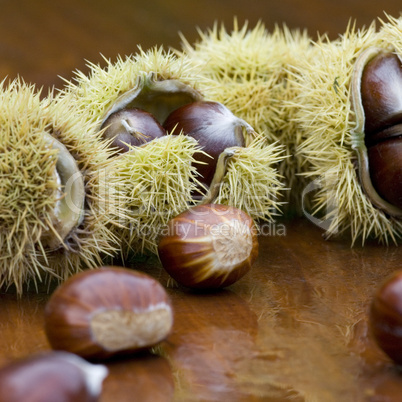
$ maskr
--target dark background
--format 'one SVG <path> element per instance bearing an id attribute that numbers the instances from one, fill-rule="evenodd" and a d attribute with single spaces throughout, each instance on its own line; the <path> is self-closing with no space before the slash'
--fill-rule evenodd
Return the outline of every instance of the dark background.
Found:
<path id="1" fill-rule="evenodd" d="M 283 0 L 269 1 L 247 0 L 200 0 L 196 1 L 174 0 L 147 0 L 141 1 L 119 0 L 110 1 L 100 0 L 40 0 L 36 1 L 28 0 L 1 0 L 0 5 L 0 77 L 13 78 L 20 74 L 26 81 L 42 86 L 63 85 L 59 76 L 70 78 L 74 69 L 86 70 L 86 60 L 100 64 L 104 63 L 101 54 L 113 60 L 119 55 L 124 55 L 136 52 L 138 44 L 145 49 L 157 45 L 180 47 L 179 30 L 191 43 L 198 38 L 197 27 L 203 30 L 210 28 L 215 22 L 224 23 L 227 29 L 231 29 L 235 15 L 242 26 L 246 20 L 252 28 L 260 19 L 270 31 L 276 24 L 285 24 L 292 28 L 306 29 L 313 38 L 317 38 L 317 31 L 321 34 L 327 33 L 332 40 L 345 30 L 350 20 L 355 21 L 358 27 L 366 26 L 379 17 L 385 19 L 385 13 L 398 17 L 401 9 L 399 0 L 376 1 L 352 0 Z"/>

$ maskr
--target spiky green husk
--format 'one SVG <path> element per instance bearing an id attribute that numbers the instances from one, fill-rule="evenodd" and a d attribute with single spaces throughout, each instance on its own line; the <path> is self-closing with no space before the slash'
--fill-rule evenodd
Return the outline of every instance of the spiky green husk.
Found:
<path id="1" fill-rule="evenodd" d="M 118 250 L 119 240 L 116 236 L 116 228 L 120 228 L 122 220 L 126 217 L 124 208 L 121 204 L 117 187 L 119 182 L 114 173 L 115 160 L 107 142 L 102 139 L 98 130 L 96 124 L 84 120 L 77 114 L 72 113 L 68 105 L 64 103 L 58 103 L 53 97 L 49 97 L 43 101 L 42 109 L 46 111 L 46 116 L 44 116 L 48 123 L 48 128 L 53 136 L 63 144 L 75 159 L 84 179 L 85 187 L 85 208 L 83 221 L 76 230 L 73 230 L 64 242 L 64 247 L 46 254 L 46 258 L 49 265 L 53 267 L 60 279 L 64 280 L 72 274 L 83 269 L 91 269 L 99 267 L 106 256 L 115 256 Z"/>
<path id="2" fill-rule="evenodd" d="M 189 195 L 197 181 L 191 164 L 196 147 L 193 142 L 184 140 L 179 136 L 166 141 L 153 141 L 145 146 L 136 148 L 116 158 L 113 175 L 119 182 L 119 198 L 122 208 L 127 209 L 127 217 L 121 222 L 123 226 L 115 231 L 120 240 L 120 253 L 124 260 L 133 252 L 156 251 L 156 240 L 162 226 L 167 223 L 167 219 L 187 208 L 191 199 Z M 58 102 L 71 108 L 70 112 L 81 116 L 99 129 L 108 111 L 127 93 L 139 85 L 139 79 L 148 80 L 151 74 L 154 81 L 177 80 L 197 91 L 196 73 L 193 65 L 160 48 L 155 48 L 146 52 L 139 49 L 139 53 L 123 58 L 119 57 L 116 62 L 105 60 L 105 67 L 89 63 L 90 74 L 76 72 L 75 82 L 68 82 L 65 88 L 59 93 Z"/>
<path id="3" fill-rule="evenodd" d="M 48 98 L 42 101 L 33 86 L 28 86 L 19 79 L 0 90 L 0 273 L 0 287 L 15 285 L 18 295 L 23 292 L 24 284 L 53 278 L 64 279 L 71 274 L 85 268 L 94 268 L 99 264 L 101 251 L 109 252 L 114 249 L 112 232 L 106 229 L 114 215 L 112 197 L 106 199 L 106 183 L 99 174 L 109 151 L 89 135 L 91 127 L 68 113 L 63 107 L 58 107 Z M 74 155 L 85 177 L 87 194 L 85 216 L 79 228 L 71 233 L 57 251 L 47 249 L 42 237 L 57 231 L 54 226 L 54 209 L 60 195 L 56 169 L 59 152 L 49 144 L 49 138 L 46 133 L 55 135 Z"/>
<path id="4" fill-rule="evenodd" d="M 200 152 L 192 141 L 179 136 L 170 138 L 169 141 L 153 141 L 118 158 L 120 166 L 116 168 L 116 173 L 123 185 L 121 195 L 130 217 L 128 233 L 121 232 L 119 236 L 124 239 L 121 252 L 124 257 L 128 250 L 157 252 L 157 240 L 161 229 L 171 218 L 195 203 L 192 196 L 196 187 L 196 173 L 192 165 L 194 152 Z M 72 105 L 72 113 L 82 114 L 88 120 L 100 126 L 106 113 L 130 91 L 137 86 L 139 77 L 143 77 L 145 82 L 151 77 L 157 81 L 176 80 L 188 86 L 201 95 L 199 87 L 207 87 L 196 63 L 183 56 L 179 58 L 172 53 L 156 48 L 146 52 L 140 50 L 138 54 L 123 59 L 119 58 L 116 63 L 108 61 L 106 68 L 90 64 L 90 75 L 77 73 L 76 83 L 69 83 L 60 95 L 61 103 Z M 245 179 L 239 179 L 233 169 L 229 180 L 233 186 L 220 197 L 221 202 L 238 202 L 244 208 L 253 208 L 252 214 L 272 218 L 271 207 L 277 207 L 281 203 L 276 198 L 284 186 L 278 185 L 279 177 L 271 162 L 280 159 L 278 147 L 267 146 L 265 150 L 256 145 L 236 157 L 244 175 L 258 181 L 247 183 L 246 189 L 253 185 L 258 189 L 257 193 L 262 199 L 247 203 L 238 195 L 244 192 Z M 261 154 L 264 154 L 266 166 L 262 167 Z M 256 175 L 250 173 L 257 167 Z M 269 195 L 273 195 L 273 200 L 268 200 Z M 266 172 L 268 176 L 264 176 L 261 172 Z"/>
<path id="5" fill-rule="evenodd" d="M 146 146 L 136 148 L 120 157 L 122 161 L 119 175 L 121 182 L 121 193 L 128 201 L 126 205 L 129 212 L 129 232 L 125 231 L 123 240 L 127 250 L 156 253 L 160 236 L 170 220 L 193 205 L 203 201 L 193 196 L 199 191 L 198 173 L 193 164 L 195 154 L 201 151 L 195 141 L 184 135 L 170 136 L 152 141 Z M 283 184 L 274 165 L 282 156 L 282 148 L 276 144 L 266 145 L 266 138 L 260 137 L 251 143 L 248 148 L 235 148 L 235 156 L 230 159 L 227 172 L 214 202 L 234 206 L 248 212 L 253 219 L 260 220 L 273 221 L 281 202 L 281 194 Z"/>
<path id="6" fill-rule="evenodd" d="M 117 61 L 105 60 L 106 66 L 95 65 L 90 63 L 88 66 L 90 70 L 88 74 L 78 71 L 73 82 L 66 81 L 66 85 L 60 94 L 60 101 L 73 105 L 76 113 L 81 113 L 86 120 L 100 124 L 106 113 L 109 109 L 118 99 L 122 95 L 136 86 L 140 77 L 145 77 L 153 72 L 156 81 L 177 80 L 197 90 L 199 79 L 197 73 L 197 68 L 184 58 L 179 59 L 172 53 L 166 52 L 161 48 L 154 48 L 148 51 L 139 50 L 136 54 L 124 58 L 119 56 Z"/>
<path id="7" fill-rule="evenodd" d="M 402 17 L 396 18 L 391 16 L 387 16 L 387 21 L 381 21 L 381 27 L 378 34 L 382 43 L 382 47 L 386 47 L 400 55 L 402 55 Z"/>
<path id="8" fill-rule="evenodd" d="M 261 136 L 253 141 L 248 147 L 243 147 L 235 148 L 235 154 L 230 160 L 228 164 L 227 172 L 222 182 L 219 193 L 215 201 L 217 203 L 235 206 L 240 209 L 246 211 L 254 220 L 273 221 L 284 202 L 283 197 L 284 184 L 277 170 L 276 166 L 278 162 L 283 160 L 283 147 L 277 144 L 267 144 L 267 139 Z"/>
<path id="9" fill-rule="evenodd" d="M 50 224 L 57 186 L 54 174 L 56 167 L 57 151 L 51 148 L 42 133 L 47 130 L 47 122 L 42 119 L 39 95 L 34 93 L 34 88 L 26 85 L 17 80 L 0 91 L 0 245 L 0 286 L 15 284 L 19 293 L 23 283 L 30 277 L 40 276 L 44 268 L 39 264 L 37 255 L 42 253 L 41 250 L 34 250 L 33 245 L 38 243 L 41 236 Z"/>
<path id="10" fill-rule="evenodd" d="M 312 192 L 313 214 L 325 229 L 327 237 L 343 233 L 350 233 L 352 245 L 359 237 L 363 244 L 367 238 L 374 237 L 381 242 L 396 241 L 401 236 L 402 226 L 401 222 L 389 217 L 374 206 L 364 193 L 358 179 L 357 164 L 357 156 L 353 147 L 353 132 L 356 125 L 356 118 L 352 109 L 351 90 L 351 78 L 355 62 L 360 53 L 371 46 L 389 47 L 377 33 L 374 24 L 367 29 L 357 30 L 351 25 L 339 39 L 333 42 L 322 40 L 316 43 L 318 51 L 315 58 L 303 64 L 295 82 L 298 87 L 298 95 L 294 102 L 297 113 L 297 122 L 303 130 L 304 138 L 298 153 L 312 166 L 304 174 L 308 180 L 316 183 L 317 190 Z"/>
<path id="11" fill-rule="evenodd" d="M 200 40 L 192 46 L 183 38 L 183 51 L 179 53 L 188 57 L 197 65 L 203 65 L 201 73 L 208 80 L 202 83 L 201 89 L 206 96 L 224 104 L 235 114 L 247 121 L 259 132 L 263 133 L 270 142 L 278 142 L 284 146 L 286 158 L 282 159 L 279 165 L 279 172 L 285 178 L 287 186 L 291 188 L 286 197 L 289 204 L 284 208 L 287 212 L 300 210 L 299 195 L 304 186 L 303 179 L 296 175 L 302 171 L 303 164 L 301 158 L 294 152 L 302 139 L 293 117 L 294 109 L 288 106 L 287 102 L 295 97 L 297 90 L 288 77 L 296 73 L 295 66 L 297 67 L 301 59 L 309 59 L 314 57 L 314 49 L 309 38 L 305 32 L 296 31 L 292 32 L 286 27 L 282 29 L 276 27 L 272 33 L 268 32 L 260 22 L 251 30 L 246 23 L 240 28 L 235 19 L 233 31 L 229 32 L 224 27 L 217 24 L 207 32 L 199 32 Z"/>
<path id="12" fill-rule="evenodd" d="M 125 204 L 128 210 L 128 224 L 129 230 L 122 231 L 123 249 L 123 258 L 131 251 L 143 253 L 147 251 L 156 254 L 159 237 L 170 219 L 189 208 L 193 203 L 193 196 L 200 184 L 197 179 L 198 175 L 193 165 L 195 153 L 200 151 L 196 142 L 190 137 L 181 135 L 173 136 L 169 135 L 163 138 L 153 140 L 145 146 L 133 148 L 131 152 L 124 153 L 120 157 L 118 176 L 120 180 L 120 194 L 127 200 Z"/>

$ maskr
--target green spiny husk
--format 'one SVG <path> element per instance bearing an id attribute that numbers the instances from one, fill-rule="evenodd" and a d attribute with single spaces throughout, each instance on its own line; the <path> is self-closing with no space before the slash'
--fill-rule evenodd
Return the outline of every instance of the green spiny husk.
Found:
<path id="1" fill-rule="evenodd" d="M 351 82 L 354 66 L 360 54 L 371 47 L 377 47 L 392 50 L 396 42 L 400 43 L 401 32 L 398 28 L 399 39 L 395 41 L 397 35 L 386 42 L 384 33 L 378 33 L 373 23 L 368 29 L 356 30 L 352 24 L 337 41 L 321 40 L 316 43 L 316 57 L 312 60 L 302 63 L 294 85 L 298 87 L 298 95 L 293 102 L 297 111 L 296 119 L 303 131 L 303 140 L 299 148 L 299 154 L 311 166 L 304 174 L 307 179 L 317 183 L 318 190 L 309 194 L 312 198 L 312 215 L 317 218 L 326 230 L 326 237 L 344 234 L 350 234 L 352 245 L 360 238 L 363 245 L 368 238 L 374 238 L 381 242 L 397 242 L 401 235 L 402 225 L 400 220 L 393 218 L 374 206 L 363 190 L 359 180 L 357 155 L 354 147 L 356 142 L 354 129 L 357 125 L 356 116 L 352 105 Z"/>
<path id="2" fill-rule="evenodd" d="M 304 170 L 303 159 L 295 152 L 301 140 L 301 134 L 294 120 L 295 109 L 287 104 L 297 95 L 297 89 L 289 78 L 297 73 L 297 68 L 301 59 L 309 59 L 314 58 L 315 49 L 312 45 L 312 41 L 305 32 L 289 30 L 285 25 L 282 29 L 278 27 L 271 33 L 259 22 L 253 29 L 249 29 L 247 23 L 240 28 L 235 19 L 233 30 L 229 32 L 224 26 L 214 25 L 212 29 L 205 32 L 199 31 L 200 40 L 193 45 L 183 37 L 182 51 L 177 52 L 182 56 L 188 57 L 197 65 L 202 65 L 201 74 L 207 79 L 202 81 L 202 90 L 206 96 L 225 104 L 234 113 L 250 123 L 256 131 L 264 134 L 270 143 L 278 143 L 284 147 L 285 157 L 278 160 L 279 174 L 284 178 L 285 184 L 290 190 L 285 196 L 287 203 L 283 208 L 285 215 L 301 214 L 300 194 L 305 185 L 303 177 L 297 175 Z"/>
<path id="3" fill-rule="evenodd" d="M 200 151 L 194 142 L 180 136 L 173 136 L 167 141 L 155 140 L 118 157 L 115 167 L 115 175 L 122 184 L 120 195 L 123 207 L 128 210 L 129 220 L 124 223 L 127 228 L 118 236 L 123 239 L 121 252 L 124 257 L 130 249 L 142 252 L 147 251 L 156 252 L 158 236 L 162 228 L 170 218 L 197 202 L 192 196 L 197 186 L 197 174 L 193 167 L 194 154 Z M 108 60 L 105 68 L 91 64 L 89 74 L 76 73 L 76 82 L 69 82 L 59 96 L 59 102 L 69 105 L 72 113 L 77 113 L 100 128 L 105 118 L 120 103 L 125 106 L 130 104 L 151 111 L 161 123 L 166 111 L 159 112 L 158 107 L 166 101 L 165 97 L 151 97 L 152 91 L 170 80 L 186 87 L 186 95 L 195 100 L 204 99 L 201 89 L 204 79 L 200 74 L 200 67 L 185 57 L 178 57 L 171 53 L 156 48 L 147 52 L 141 51 L 124 59 L 120 58 L 114 63 Z M 278 211 L 281 204 L 280 193 L 284 188 L 280 175 L 273 164 L 284 158 L 282 147 L 278 144 L 270 145 L 266 142 L 258 141 L 246 151 L 238 152 L 236 158 L 228 162 L 229 176 L 225 179 L 232 187 L 221 186 L 218 198 L 221 202 L 236 202 L 250 214 L 267 219 L 273 219 L 272 207 Z M 255 186 L 253 193 L 262 198 L 259 202 L 251 204 L 246 202 L 238 195 L 245 191 L 246 177 L 252 180 L 246 187 Z M 236 162 L 245 178 L 236 178 L 235 170 L 229 167 Z M 186 98 L 184 102 L 192 101 Z"/>
<path id="4" fill-rule="evenodd" d="M 128 218 L 127 225 L 130 229 L 123 231 L 124 255 L 131 251 L 143 253 L 149 251 L 156 254 L 158 239 L 161 232 L 170 219 L 187 209 L 193 202 L 193 195 L 199 187 L 199 183 L 197 179 L 198 174 L 192 164 L 195 152 L 201 152 L 196 142 L 190 137 L 180 135 L 174 136 L 171 135 L 152 141 L 145 146 L 139 147 L 133 147 L 131 151 L 120 155 L 119 169 L 120 193 L 126 200 L 125 205 L 128 211 Z"/>
<path id="5" fill-rule="evenodd" d="M 92 129 L 90 124 L 84 122 L 53 102 L 51 94 L 42 101 L 34 86 L 26 85 L 20 78 L 0 89 L 0 174 L 1 178 L 0 189 L 0 286 L 14 286 L 19 295 L 23 293 L 25 285 L 32 281 L 36 286 L 40 281 L 56 279 L 61 280 L 84 268 L 95 268 L 101 262 L 101 253 L 116 253 L 114 233 L 108 228 L 114 218 L 114 210 L 111 214 L 113 197 L 104 198 L 106 183 L 100 175 L 102 164 L 109 159 L 110 151 L 99 140 L 89 134 Z M 59 223 L 53 214 L 59 205 L 59 199 L 69 195 L 63 193 L 56 171 L 61 153 L 59 149 L 52 146 L 52 135 L 62 142 L 76 159 L 79 176 L 85 178 L 86 199 L 84 214 L 79 223 L 65 238 L 61 239 L 58 248 L 48 248 L 46 238 L 57 236 Z M 107 186 L 113 189 L 113 183 L 108 181 Z"/>

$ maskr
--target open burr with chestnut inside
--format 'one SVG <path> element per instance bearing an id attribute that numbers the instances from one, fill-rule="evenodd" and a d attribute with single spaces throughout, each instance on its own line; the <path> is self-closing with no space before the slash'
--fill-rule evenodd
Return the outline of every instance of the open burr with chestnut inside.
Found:
<path id="1" fill-rule="evenodd" d="M 356 63 L 352 84 L 352 93 L 354 97 L 356 114 L 359 124 L 355 132 L 357 137 L 355 148 L 359 156 L 359 168 L 360 180 L 366 194 L 378 208 L 391 216 L 402 219 L 402 159 L 399 155 L 402 120 L 402 110 L 401 106 L 402 94 L 402 61 L 401 56 L 387 50 L 376 48 L 370 48 L 361 54 Z M 364 146 L 357 142 L 362 138 Z"/>
<path id="2" fill-rule="evenodd" d="M 187 104 L 172 111 L 166 119 L 163 125 L 167 132 L 175 134 L 183 133 L 197 140 L 205 153 L 199 153 L 196 163 L 197 169 L 200 174 L 200 181 L 208 188 L 211 184 L 217 169 L 217 164 L 219 157 L 227 148 L 236 147 L 244 147 L 246 144 L 246 135 L 252 136 L 253 130 L 250 125 L 243 120 L 237 117 L 226 107 L 222 103 L 210 101 L 199 101 Z"/>
<path id="3" fill-rule="evenodd" d="M 89 74 L 77 72 L 77 80 L 68 82 L 56 100 L 71 107 L 71 113 L 79 115 L 97 127 L 101 138 L 107 139 L 116 156 L 111 176 L 118 177 L 120 184 L 119 193 L 127 218 L 118 236 L 121 241 L 121 254 L 144 253 L 150 252 L 156 254 L 160 230 L 174 217 L 196 204 L 213 202 L 237 207 L 243 210 L 255 219 L 263 219 L 271 223 L 280 213 L 286 191 L 283 178 L 278 170 L 278 163 L 285 158 L 283 145 L 271 141 L 223 103 L 206 96 L 203 90 L 210 81 L 200 73 L 201 66 L 196 67 L 186 55 L 179 56 L 162 48 L 154 48 L 147 51 L 142 51 L 114 62 L 108 61 L 105 67 L 89 64 Z M 187 124 L 191 115 L 190 130 Z"/>
<path id="4" fill-rule="evenodd" d="M 196 289 L 219 289 L 230 285 L 236 282 L 248 273 L 258 254 L 258 240 L 257 231 L 254 221 L 243 211 L 233 207 L 217 204 L 207 204 L 194 207 L 180 214 L 170 221 L 158 245 L 159 257 L 163 266 L 173 279 L 185 287 Z"/>
<path id="5" fill-rule="evenodd" d="M 320 40 L 317 45 L 317 52 L 314 60 L 300 66 L 301 73 L 294 84 L 301 90 L 295 101 L 296 117 L 303 139 L 298 151 L 309 166 L 306 176 L 313 184 L 314 190 L 306 189 L 305 198 L 311 202 L 311 214 L 320 221 L 327 237 L 348 236 L 352 244 L 358 241 L 364 244 L 367 239 L 374 239 L 381 243 L 399 243 L 402 235 L 402 160 L 400 156 L 401 119 L 402 57 L 401 22 L 390 19 L 378 32 L 373 25 L 360 31 L 351 26 L 337 41 Z"/>
<path id="6" fill-rule="evenodd" d="M 152 347 L 162 341 L 169 335 L 173 325 L 173 311 L 169 296 L 162 285 L 158 281 L 147 274 L 130 269 L 113 266 L 105 266 L 95 270 L 88 270 L 73 276 L 57 288 L 51 296 L 45 308 L 45 332 L 52 348 L 56 350 L 63 350 L 91 360 L 107 359 L 117 355 L 129 354 Z"/>
<path id="7" fill-rule="evenodd" d="M 120 152 L 126 152 L 130 150 L 130 147 L 139 146 L 143 145 L 153 140 L 153 139 L 162 137 L 167 134 L 164 129 L 154 117 L 152 114 L 138 108 L 126 108 L 111 114 L 103 123 L 101 128 L 104 129 L 103 136 L 107 139 L 112 139 L 111 146 L 115 147 Z"/>

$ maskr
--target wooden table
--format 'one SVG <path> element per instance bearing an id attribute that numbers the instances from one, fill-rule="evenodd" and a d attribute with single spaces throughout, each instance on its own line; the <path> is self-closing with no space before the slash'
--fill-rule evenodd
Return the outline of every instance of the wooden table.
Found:
<path id="1" fill-rule="evenodd" d="M 110 374 L 104 383 L 102 402 L 147 401 L 284 401 L 399 401 L 402 397 L 402 376 L 391 362 L 374 344 L 367 329 L 367 309 L 378 283 L 391 272 L 401 267 L 401 249 L 395 246 L 386 247 L 370 242 L 363 248 L 341 240 L 325 241 L 319 228 L 303 218 L 281 223 L 281 231 L 260 237 L 260 254 L 251 272 L 239 282 L 223 291 L 203 294 L 168 287 L 175 311 L 174 333 L 153 352 L 108 363 Z M 358 26 L 367 25 L 385 11 L 394 16 L 399 16 L 399 4 L 396 0 L 374 1 L 348 1 L 285 0 L 271 4 L 255 0 L 200 0 L 196 2 L 149 0 L 143 3 L 132 1 L 61 1 L 40 0 L 36 2 L 2 2 L 0 18 L 0 76 L 12 79 L 19 74 L 27 81 L 43 86 L 45 91 L 52 86 L 62 87 L 61 77 L 71 78 L 75 69 L 85 70 L 85 60 L 102 63 L 101 52 L 107 59 L 135 52 L 139 43 L 145 49 L 155 45 L 180 46 L 179 30 L 191 41 L 197 39 L 196 25 L 205 30 L 216 20 L 224 22 L 229 29 L 236 14 L 241 24 L 247 19 L 252 27 L 260 18 L 270 30 L 275 23 L 308 29 L 310 34 L 327 32 L 332 39 L 345 30 L 349 18 L 356 19 Z M 50 348 L 43 330 L 43 308 L 49 296 L 45 293 L 28 293 L 18 300 L 12 292 L 2 292 L 0 296 L 0 364 Z M 157 262 L 148 262 L 135 267 L 148 272 L 166 285 L 167 276 Z"/>

